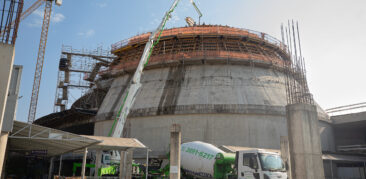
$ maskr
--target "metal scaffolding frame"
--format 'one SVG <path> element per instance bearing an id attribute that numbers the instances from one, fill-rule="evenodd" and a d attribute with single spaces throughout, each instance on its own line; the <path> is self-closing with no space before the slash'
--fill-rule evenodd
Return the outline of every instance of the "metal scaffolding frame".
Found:
<path id="1" fill-rule="evenodd" d="M 109 50 L 105 50 L 101 47 L 94 50 L 83 49 L 79 50 L 78 49 L 74 49 L 70 46 L 62 46 L 57 82 L 54 105 L 54 112 L 59 112 L 68 109 L 68 105 L 75 101 L 69 99 L 71 90 L 75 90 L 80 93 L 80 96 L 71 96 L 76 99 L 88 93 L 88 92 L 93 86 L 95 80 L 99 77 L 98 75 L 99 71 L 104 70 L 108 67 L 110 63 L 115 57 L 111 54 Z"/>

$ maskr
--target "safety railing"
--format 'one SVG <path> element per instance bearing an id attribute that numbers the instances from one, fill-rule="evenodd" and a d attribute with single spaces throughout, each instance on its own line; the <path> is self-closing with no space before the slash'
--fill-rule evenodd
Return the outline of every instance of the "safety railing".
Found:
<path id="1" fill-rule="evenodd" d="M 227 51 L 209 51 L 205 51 L 185 52 L 172 53 L 166 54 L 161 54 L 152 56 L 149 62 L 149 65 L 155 65 L 167 63 L 173 63 L 178 60 L 185 60 L 187 61 L 197 59 L 204 59 L 208 60 L 213 59 L 220 61 L 221 59 L 224 63 L 226 61 L 224 60 L 235 59 L 239 60 L 255 61 L 270 64 L 281 67 L 283 66 L 284 61 L 279 58 L 275 57 L 271 57 L 263 55 L 257 54 L 239 52 Z M 132 60 L 122 60 L 117 64 L 112 66 L 107 70 L 102 72 L 103 74 L 109 72 L 114 73 L 119 72 L 122 70 L 130 70 L 136 68 L 138 64 L 138 60 Z"/>
<path id="2" fill-rule="evenodd" d="M 237 28 L 225 26 L 196 26 L 192 27 L 185 27 L 168 29 L 163 31 L 162 37 L 172 36 L 179 35 L 177 36 L 194 35 L 200 34 L 205 35 L 210 34 L 214 35 L 216 34 L 234 36 L 245 36 L 264 41 L 273 45 L 277 46 L 283 50 L 286 50 L 286 46 L 279 40 L 265 33 L 257 31 L 241 28 Z M 151 33 L 151 32 L 142 34 L 123 40 L 111 45 L 112 52 L 132 44 L 145 43 L 148 39 Z"/>

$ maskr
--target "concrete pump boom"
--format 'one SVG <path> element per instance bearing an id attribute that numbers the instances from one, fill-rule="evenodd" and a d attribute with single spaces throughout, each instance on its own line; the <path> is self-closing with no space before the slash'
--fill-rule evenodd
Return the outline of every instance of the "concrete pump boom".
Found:
<path id="1" fill-rule="evenodd" d="M 143 73 L 143 70 L 147 63 L 152 53 L 153 48 L 158 42 L 165 25 L 171 16 L 171 14 L 174 10 L 180 0 L 175 0 L 170 9 L 166 13 L 161 22 L 157 28 L 150 36 L 148 41 L 145 46 L 142 56 L 137 67 L 133 77 L 130 82 L 129 86 L 126 91 L 120 108 L 117 114 L 117 116 L 113 123 L 112 127 L 109 133 L 109 136 L 116 137 L 121 137 L 123 133 L 123 130 L 126 119 L 134 103 L 137 94 L 141 86 L 140 80 Z M 156 38 L 157 33 L 160 35 Z M 112 135 L 113 128 L 115 130 Z"/>

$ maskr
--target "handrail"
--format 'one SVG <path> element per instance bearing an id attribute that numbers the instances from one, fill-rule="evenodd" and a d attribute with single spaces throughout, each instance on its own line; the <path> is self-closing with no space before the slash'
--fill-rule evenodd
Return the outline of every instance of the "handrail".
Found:
<path id="1" fill-rule="evenodd" d="M 286 46 L 279 40 L 265 33 L 253 30 L 243 28 L 239 28 L 224 26 L 209 26 L 205 25 L 207 26 L 202 26 L 184 27 L 168 29 L 163 32 L 162 37 L 167 36 L 175 35 L 202 34 L 220 34 L 250 36 L 256 38 L 261 39 L 269 43 L 277 46 L 283 50 L 286 50 Z M 111 45 L 111 50 L 112 52 L 127 46 L 130 44 L 134 44 L 146 42 L 151 33 L 152 32 L 148 32 L 142 34 L 131 37 L 132 38 L 125 39 Z"/>
<path id="2" fill-rule="evenodd" d="M 209 51 L 203 50 L 205 51 L 186 52 L 182 52 L 163 54 L 156 55 L 151 57 L 150 64 L 151 65 L 163 64 L 170 63 L 175 63 L 175 61 L 184 59 L 187 60 L 206 58 L 214 57 L 218 59 L 224 60 L 233 59 L 240 59 L 244 61 L 256 63 L 259 62 L 270 64 L 274 66 L 282 67 L 284 62 L 284 61 L 279 58 L 275 57 L 271 57 L 265 56 L 259 54 L 245 53 L 241 52 L 227 51 L 218 50 L 214 51 Z M 110 66 L 108 69 L 98 73 L 101 75 L 109 73 L 113 74 L 125 70 L 129 70 L 137 68 L 138 61 L 134 60 L 126 60 L 118 63 L 118 64 Z"/>

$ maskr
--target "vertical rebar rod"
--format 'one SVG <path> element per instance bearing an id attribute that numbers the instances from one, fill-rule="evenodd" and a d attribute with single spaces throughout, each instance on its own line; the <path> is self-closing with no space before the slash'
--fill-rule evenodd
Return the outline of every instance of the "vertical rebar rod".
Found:
<path id="1" fill-rule="evenodd" d="M 18 5 L 16 15 L 15 21 L 13 29 L 13 33 L 12 42 L 10 43 L 15 44 L 16 39 L 17 37 L 18 29 L 20 21 L 21 13 L 22 15 L 23 7 L 24 3 L 23 0 L 19 0 L 18 3 Z"/>
<path id="2" fill-rule="evenodd" d="M 292 59 L 293 57 L 293 52 L 292 54 L 293 49 L 291 48 L 293 48 L 292 43 L 291 32 L 290 23 L 288 20 L 288 31 L 289 35 L 288 33 L 289 38 L 290 52 Z"/>
<path id="3" fill-rule="evenodd" d="M 298 43 L 300 56 L 301 58 L 302 56 L 301 44 L 299 30 L 298 21 L 296 21 L 297 33 L 298 39 Z"/>
<path id="4" fill-rule="evenodd" d="M 11 33 L 11 29 L 10 25 L 12 20 L 12 17 L 14 9 L 14 0 L 11 0 L 10 2 L 9 9 L 7 15 L 6 24 L 5 29 L 6 27 L 6 33 L 5 31 L 6 35 L 7 33 L 5 43 L 8 43 L 9 42 L 9 38 Z"/>
<path id="5" fill-rule="evenodd" d="M 313 99 L 308 87 L 306 75 L 305 60 L 302 56 L 300 38 L 298 27 L 298 23 L 296 21 L 296 29 L 295 24 L 292 19 L 291 24 L 288 20 L 288 25 L 285 29 L 286 33 L 285 35 L 286 39 L 285 39 L 289 47 L 286 49 L 289 49 L 290 59 L 288 65 L 285 65 L 286 81 L 285 83 L 286 87 L 287 101 L 289 104 L 300 103 L 304 103 L 313 104 Z"/>
<path id="6" fill-rule="evenodd" d="M 6 0 L 4 0 L 2 12 L 0 26 L 0 31 L 2 31 L 3 25 L 3 20 L 6 6 Z M 3 36 L 5 35 L 3 34 L 2 34 Z"/>
<path id="7" fill-rule="evenodd" d="M 297 53 L 296 38 L 295 34 L 294 23 L 292 19 L 292 32 L 293 38 L 294 48 L 293 46 L 294 50 L 295 60 L 297 60 L 297 56 L 298 58 Z"/>
<path id="8" fill-rule="evenodd" d="M 282 42 L 282 46 L 285 42 L 284 37 L 284 35 L 283 22 L 281 25 L 281 34 Z"/>

